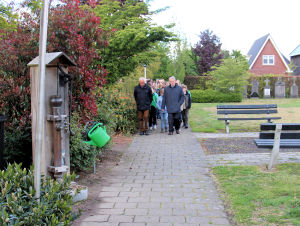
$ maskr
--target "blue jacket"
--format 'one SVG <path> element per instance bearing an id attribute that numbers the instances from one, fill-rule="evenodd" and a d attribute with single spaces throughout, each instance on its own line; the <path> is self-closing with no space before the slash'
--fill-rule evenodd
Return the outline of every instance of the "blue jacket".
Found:
<path id="1" fill-rule="evenodd" d="M 157 100 L 157 109 L 161 111 L 162 102 L 163 100 L 163 96 L 159 96 Z M 167 114 L 167 108 L 165 105 L 165 111 Z"/>
<path id="2" fill-rule="evenodd" d="M 166 106 L 168 110 L 168 113 L 180 113 L 181 111 L 181 106 L 184 102 L 185 98 L 182 88 L 176 84 L 175 85 L 173 88 L 171 85 L 165 88 L 162 104 L 162 107 L 160 108 L 164 109 L 165 107 Z"/>

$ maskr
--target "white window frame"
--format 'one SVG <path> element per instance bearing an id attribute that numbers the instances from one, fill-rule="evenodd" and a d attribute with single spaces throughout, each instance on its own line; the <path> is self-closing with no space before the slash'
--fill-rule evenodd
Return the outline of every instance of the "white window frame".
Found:
<path id="1" fill-rule="evenodd" d="M 270 66 L 275 65 L 275 55 L 263 55 L 262 58 L 262 64 L 265 65 L 272 65 Z M 273 58 L 273 63 L 270 63 L 270 59 Z M 267 59 L 267 63 L 264 62 L 265 57 Z"/>

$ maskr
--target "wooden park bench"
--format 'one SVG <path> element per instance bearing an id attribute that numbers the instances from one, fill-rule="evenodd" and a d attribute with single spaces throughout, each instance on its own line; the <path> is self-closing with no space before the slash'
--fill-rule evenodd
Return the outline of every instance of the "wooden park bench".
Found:
<path id="1" fill-rule="evenodd" d="M 218 118 L 218 120 L 224 120 L 225 124 L 226 132 L 229 133 L 229 124 L 231 120 L 267 120 L 267 122 L 271 123 L 272 121 L 277 119 L 281 119 L 281 117 L 271 117 L 270 114 L 278 113 L 277 108 L 277 104 L 271 104 L 269 105 L 218 105 L 217 108 L 217 114 L 220 115 L 225 115 L 225 118 Z M 267 116 L 263 117 L 249 117 L 245 118 L 241 117 L 233 117 L 229 118 L 228 115 L 233 115 L 231 114 L 238 115 L 243 114 L 243 115 L 247 114 L 248 115 L 257 115 L 264 114 Z"/>
<path id="2" fill-rule="evenodd" d="M 259 135 L 259 139 L 254 139 L 254 141 L 258 148 L 273 148 L 272 151 L 270 161 L 267 169 L 271 169 L 274 164 L 276 163 L 277 157 L 278 157 L 280 148 L 300 148 L 300 123 L 289 123 L 281 124 L 267 123 L 263 123 L 265 124 L 261 124 L 261 131 Z"/>

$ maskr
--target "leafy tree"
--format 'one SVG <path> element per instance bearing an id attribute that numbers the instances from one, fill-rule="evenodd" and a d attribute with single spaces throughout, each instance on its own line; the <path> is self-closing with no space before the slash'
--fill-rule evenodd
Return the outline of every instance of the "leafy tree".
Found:
<path id="1" fill-rule="evenodd" d="M 147 63 L 147 57 L 151 56 L 151 50 L 157 42 L 168 42 L 174 39 L 174 34 L 166 30 L 169 27 L 156 26 L 151 24 L 150 13 L 147 5 L 144 1 L 134 0 L 119 1 L 115 0 L 103 0 L 94 8 L 94 12 L 101 18 L 101 23 L 100 27 L 109 34 L 109 43 L 108 47 L 98 51 L 103 58 L 98 62 L 105 67 L 108 72 L 108 82 L 113 83 L 122 77 L 127 76 L 137 67 L 141 64 Z"/>
<path id="2" fill-rule="evenodd" d="M 213 70 L 208 73 L 213 77 L 213 84 L 214 88 L 220 91 L 225 93 L 232 92 L 242 92 L 242 91 L 244 87 L 247 83 L 247 79 L 249 78 L 250 74 L 248 73 L 249 65 L 247 59 L 239 52 L 241 51 L 233 51 L 231 55 L 231 57 L 224 59 L 223 60 L 221 64 L 212 68 Z"/>
<path id="3" fill-rule="evenodd" d="M 171 76 L 169 75 L 174 75 L 175 71 L 173 60 L 170 56 L 170 48 L 167 44 L 163 43 L 160 43 L 157 47 L 156 52 L 157 50 L 158 56 L 157 58 L 156 58 L 159 63 L 159 66 L 156 71 L 153 72 L 154 76 L 153 78 L 156 79 L 167 79 Z"/>
<path id="4" fill-rule="evenodd" d="M 0 2 L 0 38 L 8 31 L 15 30 L 17 25 L 17 18 L 18 18 L 17 14 L 13 12 L 13 8 L 11 4 L 9 5 L 4 5 L 4 4 Z"/>
<path id="5" fill-rule="evenodd" d="M 49 11 L 48 41 L 47 52 L 62 51 L 68 55 L 76 62 L 78 66 L 70 69 L 70 73 L 74 75 L 73 107 L 82 113 L 83 120 L 91 118 L 97 114 L 96 98 L 98 94 L 94 88 L 103 86 L 106 81 L 106 71 L 98 63 L 101 58 L 95 47 L 99 49 L 106 47 L 107 43 L 106 37 L 104 31 L 99 27 L 100 19 L 92 12 L 81 8 L 76 0 L 70 1 L 64 0 L 64 4 L 54 5 Z M 9 125 L 16 125 L 21 128 L 30 127 L 30 84 L 29 69 L 27 65 L 32 59 L 38 55 L 39 39 L 39 22 L 35 14 L 24 11 L 22 13 L 21 18 L 16 31 L 10 31 L 0 42 L 0 105 L 2 112 L 9 116 Z"/>
<path id="6" fill-rule="evenodd" d="M 221 51 L 221 45 L 220 40 L 213 32 L 209 30 L 204 30 L 206 31 L 201 32 L 199 38 L 200 36 L 200 40 L 193 49 L 193 51 L 196 57 L 194 59 L 197 66 L 197 69 L 200 75 L 206 75 L 207 72 L 211 71 L 213 66 L 218 65 L 222 62 L 221 60 L 223 59 L 223 55 Z"/>
<path id="7" fill-rule="evenodd" d="M 197 66 L 193 60 L 194 55 L 192 49 L 189 47 L 188 46 L 186 41 L 182 42 L 178 42 L 176 47 L 175 50 L 175 57 L 174 61 L 175 67 L 175 73 L 179 80 L 183 81 L 185 76 L 188 75 L 198 75 Z"/>

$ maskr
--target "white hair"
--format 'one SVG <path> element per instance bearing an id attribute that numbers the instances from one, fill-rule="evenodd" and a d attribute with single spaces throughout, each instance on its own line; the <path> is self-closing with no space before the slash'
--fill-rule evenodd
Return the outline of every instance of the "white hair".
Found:
<path id="1" fill-rule="evenodd" d="M 144 77 L 140 77 L 139 80 L 139 81 L 143 81 L 146 82 L 146 79 Z"/>
<path id="2" fill-rule="evenodd" d="M 175 76 L 172 76 L 168 79 L 171 80 L 169 79 L 174 79 L 176 82 L 176 80 Z"/>

